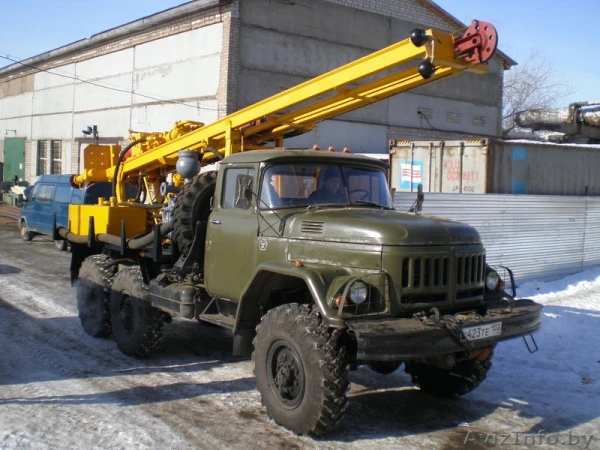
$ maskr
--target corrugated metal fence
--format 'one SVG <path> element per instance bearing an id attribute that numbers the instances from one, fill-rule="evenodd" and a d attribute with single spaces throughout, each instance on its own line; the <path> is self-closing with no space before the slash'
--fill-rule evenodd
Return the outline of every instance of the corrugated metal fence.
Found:
<path id="1" fill-rule="evenodd" d="M 576 272 L 600 263 L 600 197 L 484 194 L 458 194 L 426 193 L 422 213 L 454 219 L 470 224 L 477 229 L 487 250 L 487 261 L 491 264 L 505 265 L 512 269 L 518 282 L 530 279 L 556 277 Z M 396 192 L 394 200 L 395 209 L 406 211 L 414 202 L 417 193 Z"/>

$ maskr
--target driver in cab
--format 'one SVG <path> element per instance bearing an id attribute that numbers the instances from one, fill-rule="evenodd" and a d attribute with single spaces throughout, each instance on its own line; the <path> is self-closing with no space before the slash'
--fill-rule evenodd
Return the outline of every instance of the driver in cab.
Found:
<path id="1" fill-rule="evenodd" d="M 340 170 L 336 167 L 329 167 L 324 170 L 321 184 L 318 190 L 312 193 L 309 198 L 316 203 L 347 203 L 348 201 L 345 191 L 343 182 L 342 182 Z"/>

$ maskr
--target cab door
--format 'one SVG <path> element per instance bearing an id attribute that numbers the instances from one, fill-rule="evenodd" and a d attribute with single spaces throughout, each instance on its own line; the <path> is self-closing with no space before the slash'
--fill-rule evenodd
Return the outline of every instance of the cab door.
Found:
<path id="1" fill-rule="evenodd" d="M 217 184 L 222 190 L 216 193 L 213 211 L 209 218 L 207 234 L 205 261 L 205 281 L 208 294 L 238 301 L 244 288 L 254 272 L 256 262 L 257 232 L 258 226 L 256 213 L 254 208 L 255 198 L 256 188 L 256 172 L 254 168 L 248 167 L 242 168 L 236 167 L 232 168 L 221 169 L 218 177 L 222 177 Z"/>
<path id="2" fill-rule="evenodd" d="M 41 184 L 37 183 L 34 186 L 32 191 L 29 196 L 28 201 L 24 205 L 21 210 L 21 215 L 25 220 L 26 223 L 29 230 L 34 231 L 37 229 L 37 222 L 39 218 L 36 215 L 36 205 L 39 199 L 39 195 L 41 187 Z"/>
<path id="3" fill-rule="evenodd" d="M 52 229 L 54 210 L 53 209 L 53 200 L 55 189 L 55 184 L 43 184 L 40 189 L 39 200 L 35 206 L 37 226 L 36 231 L 45 234 L 52 234 L 53 230 Z"/>

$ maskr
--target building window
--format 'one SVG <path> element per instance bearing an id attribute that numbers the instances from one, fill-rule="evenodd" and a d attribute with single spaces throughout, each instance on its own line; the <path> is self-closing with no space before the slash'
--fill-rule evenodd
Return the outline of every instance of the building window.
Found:
<path id="1" fill-rule="evenodd" d="M 43 175 L 47 173 L 47 166 L 49 141 L 38 141 L 37 156 L 37 170 L 36 175 Z"/>
<path id="2" fill-rule="evenodd" d="M 62 142 L 57 140 L 45 140 L 38 141 L 37 166 L 37 171 L 36 175 L 53 174 L 60 174 L 62 171 Z"/>
<path id="3" fill-rule="evenodd" d="M 51 141 L 51 167 L 50 174 L 61 174 L 62 170 L 61 163 L 62 160 L 61 141 Z"/>

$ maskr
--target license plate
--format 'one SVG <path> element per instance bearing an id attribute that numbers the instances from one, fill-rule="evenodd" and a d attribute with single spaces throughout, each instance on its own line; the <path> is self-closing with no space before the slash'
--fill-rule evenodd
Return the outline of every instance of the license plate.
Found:
<path id="1" fill-rule="evenodd" d="M 462 330 L 466 338 L 471 341 L 475 340 L 488 338 L 500 335 L 502 330 L 502 322 L 496 322 L 483 325 L 474 326 L 468 327 L 463 328 Z"/>

